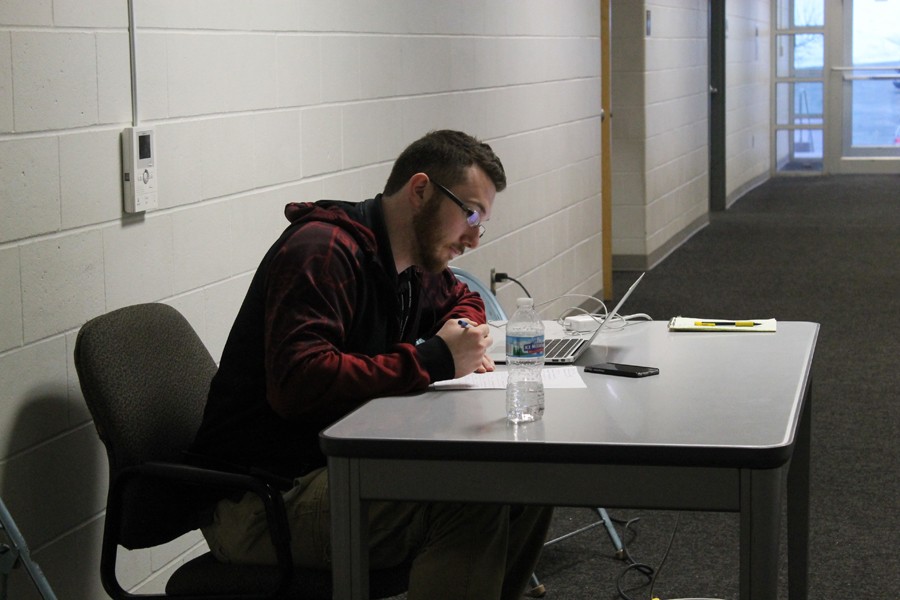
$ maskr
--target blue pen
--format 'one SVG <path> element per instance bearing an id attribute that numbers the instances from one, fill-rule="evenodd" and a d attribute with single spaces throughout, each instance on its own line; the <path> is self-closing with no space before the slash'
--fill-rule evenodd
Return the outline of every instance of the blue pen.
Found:
<path id="1" fill-rule="evenodd" d="M 463 328 L 467 328 L 469 327 L 469 323 L 468 322 L 461 319 L 459 321 L 458 319 L 458 324 Z"/>

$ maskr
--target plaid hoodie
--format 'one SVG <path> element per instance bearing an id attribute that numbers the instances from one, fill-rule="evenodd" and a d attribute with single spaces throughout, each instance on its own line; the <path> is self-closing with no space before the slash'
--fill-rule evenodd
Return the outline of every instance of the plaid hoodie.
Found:
<path id="1" fill-rule="evenodd" d="M 361 203 L 322 201 L 312 204 L 289 204 L 284 211 L 291 223 L 265 256 L 254 277 L 227 340 L 217 374 L 212 382 L 203 419 L 191 455 L 239 470 L 263 470 L 290 480 L 326 463 L 318 445 L 318 432 L 371 398 L 421 390 L 434 381 L 453 378 L 454 366 L 448 347 L 435 334 L 447 319 L 468 318 L 481 323 L 485 320 L 482 299 L 458 282 L 448 269 L 436 275 L 414 268 L 397 275 L 383 217 L 381 195 Z"/>

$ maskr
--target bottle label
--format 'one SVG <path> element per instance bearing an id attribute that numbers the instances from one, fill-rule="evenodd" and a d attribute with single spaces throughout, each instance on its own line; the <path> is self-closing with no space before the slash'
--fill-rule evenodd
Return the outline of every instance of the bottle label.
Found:
<path id="1" fill-rule="evenodd" d="M 544 336 L 513 336 L 507 335 L 506 340 L 506 352 L 507 356 L 519 358 L 542 358 L 544 353 Z"/>

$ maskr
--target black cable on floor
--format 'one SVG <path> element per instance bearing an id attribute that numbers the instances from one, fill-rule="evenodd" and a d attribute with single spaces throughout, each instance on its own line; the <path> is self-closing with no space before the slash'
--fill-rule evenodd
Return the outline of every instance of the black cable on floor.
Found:
<path id="1" fill-rule="evenodd" d="M 678 527 L 680 518 L 680 513 L 676 513 L 676 518 L 672 533 L 663 556 L 653 575 L 650 582 L 649 593 L 649 598 L 653 600 L 653 588 L 657 577 L 666 561 L 674 541 Z"/>
<path id="2" fill-rule="evenodd" d="M 634 600 L 626 591 L 622 586 L 622 580 L 630 571 L 636 571 L 645 577 L 648 581 L 644 585 L 651 582 L 653 577 L 654 572 L 653 568 L 646 564 L 637 562 L 631 555 L 627 545 L 626 537 L 624 534 L 621 539 L 623 552 L 625 559 L 629 564 L 620 573 L 616 579 L 616 586 L 619 597 L 623 600 Z M 639 516 L 625 522 L 624 530 L 633 534 L 633 538 L 638 534 L 631 526 L 641 520 Z"/>
<path id="3" fill-rule="evenodd" d="M 647 581 L 644 585 L 649 585 L 649 591 L 648 598 L 653 599 L 653 588 L 658 575 L 666 561 L 674 542 L 678 528 L 680 518 L 680 514 L 676 514 L 675 523 L 666 548 L 659 564 L 655 569 L 649 565 L 636 561 L 631 555 L 627 545 L 626 536 L 622 535 L 622 547 L 625 560 L 629 563 L 616 579 L 616 586 L 619 597 L 623 600 L 635 600 L 622 588 L 622 580 L 630 571 L 636 571 L 645 577 Z M 624 530 L 633 534 L 632 541 L 636 536 L 638 532 L 631 527 L 639 521 L 641 517 L 636 517 L 625 522 Z M 614 519 L 614 521 L 621 523 L 623 521 Z"/>

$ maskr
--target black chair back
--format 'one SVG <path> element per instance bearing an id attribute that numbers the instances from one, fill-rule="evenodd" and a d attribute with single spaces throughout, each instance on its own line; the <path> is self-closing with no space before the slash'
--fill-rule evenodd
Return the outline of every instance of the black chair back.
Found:
<path id="1" fill-rule="evenodd" d="M 75 363 L 84 397 L 108 456 L 111 485 L 115 485 L 121 474 L 130 467 L 154 461 L 180 462 L 199 427 L 210 382 L 216 370 L 215 362 L 187 320 L 175 308 L 162 304 L 143 304 L 122 308 L 92 319 L 81 328 L 76 340 Z M 176 484 L 166 483 L 145 476 L 123 479 L 123 503 L 118 528 L 119 543 L 129 549 L 150 547 L 170 540 L 198 526 L 197 506 L 184 500 L 192 494 Z"/>

